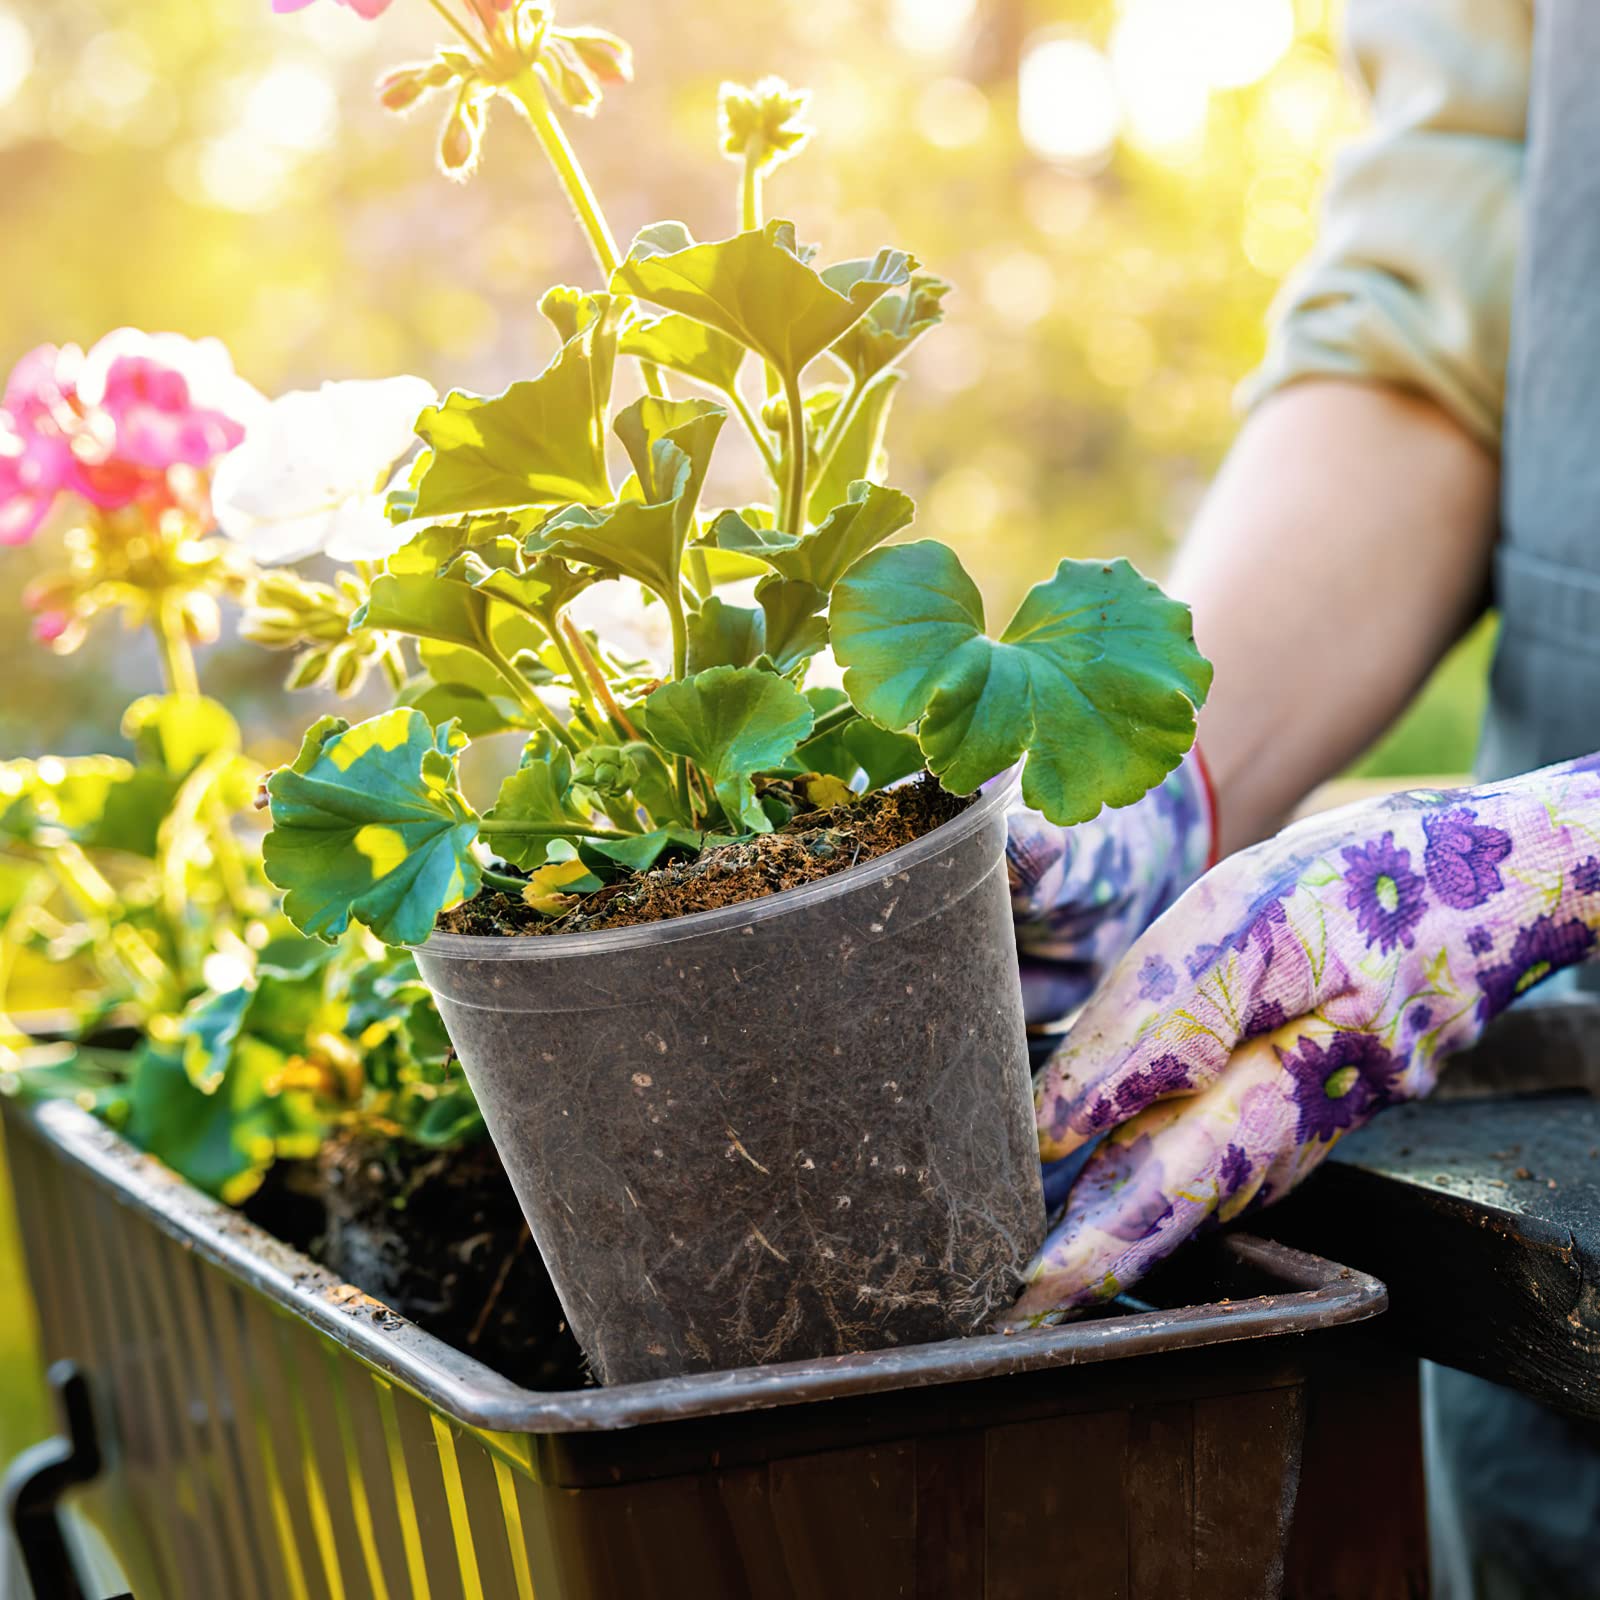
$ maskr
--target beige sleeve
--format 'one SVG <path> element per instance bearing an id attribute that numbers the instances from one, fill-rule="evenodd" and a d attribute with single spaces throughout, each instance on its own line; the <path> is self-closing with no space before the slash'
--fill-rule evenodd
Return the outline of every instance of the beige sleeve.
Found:
<path id="1" fill-rule="evenodd" d="M 1373 377 L 1430 395 L 1491 448 L 1498 446 L 1503 402 L 1532 34 L 1531 0 L 1347 0 L 1346 47 L 1372 107 L 1372 132 L 1337 156 L 1326 190 L 1319 242 L 1277 298 L 1266 358 L 1240 391 L 1247 406 L 1296 379 L 1312 376 Z"/>

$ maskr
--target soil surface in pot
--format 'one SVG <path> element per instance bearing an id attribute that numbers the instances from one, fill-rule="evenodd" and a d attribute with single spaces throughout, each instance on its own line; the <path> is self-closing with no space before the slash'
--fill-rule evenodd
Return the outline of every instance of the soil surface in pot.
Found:
<path id="1" fill-rule="evenodd" d="M 706 849 L 696 857 L 633 874 L 579 899 L 559 917 L 546 917 L 506 891 L 487 890 L 443 915 L 437 924 L 442 932 L 472 935 L 540 935 L 584 932 L 649 923 L 754 900 L 839 873 L 918 839 L 965 810 L 973 798 L 949 795 L 926 773 L 909 784 L 872 793 L 845 804 L 796 816 L 790 823 L 770 833 Z"/>
<path id="2" fill-rule="evenodd" d="M 333 1271 L 436 1336 L 528 1388 L 573 1389 L 590 1381 L 582 1354 L 566 1324 L 562 1308 L 495 1149 L 486 1138 L 454 1149 L 434 1149 L 348 1129 L 327 1140 L 318 1159 L 326 1212 L 325 1232 L 310 1252 Z"/>

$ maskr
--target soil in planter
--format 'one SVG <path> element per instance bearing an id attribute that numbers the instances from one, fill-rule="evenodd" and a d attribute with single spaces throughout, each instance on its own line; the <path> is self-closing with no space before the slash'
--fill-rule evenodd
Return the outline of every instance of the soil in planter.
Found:
<path id="1" fill-rule="evenodd" d="M 592 931 L 654 922 L 758 899 L 836 874 L 916 840 L 965 810 L 973 798 L 949 795 L 926 773 L 916 781 L 825 810 L 805 813 L 774 832 L 704 850 L 695 858 L 636 873 L 580 899 L 559 918 L 545 917 L 505 891 L 486 891 L 441 916 L 440 931 L 472 935 L 545 935 Z"/>
<path id="2" fill-rule="evenodd" d="M 330 1269 L 438 1337 L 529 1389 L 578 1388 L 589 1381 L 582 1353 L 566 1325 L 562 1309 L 495 1149 L 486 1138 L 454 1149 L 434 1150 L 361 1131 L 344 1131 L 327 1140 L 319 1157 L 327 1230 L 313 1253 Z"/>

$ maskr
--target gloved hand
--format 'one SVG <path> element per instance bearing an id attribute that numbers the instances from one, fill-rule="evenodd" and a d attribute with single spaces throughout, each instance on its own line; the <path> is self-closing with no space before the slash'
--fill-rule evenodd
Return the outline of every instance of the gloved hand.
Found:
<path id="1" fill-rule="evenodd" d="M 1019 805 L 1008 818 L 1007 859 L 1027 1021 L 1036 1064 L 1048 1054 L 1057 1037 L 1056 1024 L 1084 1002 L 1146 927 L 1215 860 L 1214 804 L 1197 749 L 1192 751 L 1168 778 L 1131 807 L 1104 811 L 1090 822 L 1066 829 Z"/>
<path id="2" fill-rule="evenodd" d="M 1339 1138 L 1391 1102 L 1427 1094 L 1443 1058 L 1475 1041 L 1488 1021 L 1544 977 L 1590 956 L 1600 922 L 1600 761 L 1599 755 L 1469 791 L 1410 791 L 1312 818 L 1228 859 L 1204 876 L 1135 944 L 1036 1081 L 1042 1156 L 1056 1159 L 1109 1132 L 1085 1165 L 1006 1325 L 1022 1327 L 1118 1293 L 1201 1227 L 1280 1197 L 1318 1164 Z"/>

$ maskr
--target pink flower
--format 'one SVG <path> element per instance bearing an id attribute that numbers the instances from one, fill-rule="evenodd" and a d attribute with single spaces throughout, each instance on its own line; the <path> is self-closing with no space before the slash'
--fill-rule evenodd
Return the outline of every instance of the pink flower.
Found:
<path id="1" fill-rule="evenodd" d="M 74 346 L 40 346 L 20 359 L 7 381 L 0 410 L 0 543 L 24 543 L 40 528 L 61 493 L 69 492 L 98 507 L 112 510 L 141 500 L 160 507 L 175 498 L 169 474 L 175 468 L 204 470 L 242 441 L 248 422 L 265 408 L 265 399 L 233 372 L 231 360 L 220 342 L 120 328 L 102 339 L 86 354 Z"/>
<path id="2" fill-rule="evenodd" d="M 372 20 L 382 15 L 389 7 L 391 0 L 338 0 L 366 20 Z M 273 13 L 284 14 L 300 11 L 311 4 L 314 0 L 272 0 Z"/>

